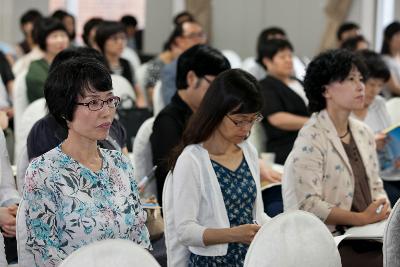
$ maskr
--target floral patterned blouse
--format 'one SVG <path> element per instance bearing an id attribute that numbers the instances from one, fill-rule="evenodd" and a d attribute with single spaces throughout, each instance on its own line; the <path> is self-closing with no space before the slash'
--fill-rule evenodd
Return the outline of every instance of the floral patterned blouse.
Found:
<path id="1" fill-rule="evenodd" d="M 28 236 L 27 241 L 27 248 L 33 253 L 37 266 L 56 266 L 71 253 L 84 245 L 98 240 L 118 238 L 129 239 L 146 248 L 151 248 L 148 231 L 145 225 L 146 214 L 141 205 L 132 167 L 128 159 L 119 152 L 99 148 L 102 158 L 102 168 L 95 173 L 69 156 L 63 153 L 60 145 L 32 161 L 29 166 L 25 176 L 24 199 L 27 203 L 25 213 Z"/>

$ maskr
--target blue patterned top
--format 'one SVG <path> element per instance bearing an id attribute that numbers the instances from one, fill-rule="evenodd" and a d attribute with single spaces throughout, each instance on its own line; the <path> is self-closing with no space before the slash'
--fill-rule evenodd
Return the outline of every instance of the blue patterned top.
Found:
<path id="1" fill-rule="evenodd" d="M 214 161 L 211 162 L 219 182 L 228 216 L 230 227 L 253 223 L 253 207 L 256 200 L 257 192 L 256 185 L 244 156 L 242 161 L 238 168 L 234 171 L 231 170 Z M 204 256 L 196 255 L 192 253 L 189 260 L 189 266 L 231 266 L 229 267 L 243 266 L 244 260 L 248 249 L 248 245 L 240 243 L 229 243 L 227 254 L 224 256 Z"/>
<path id="2" fill-rule="evenodd" d="M 129 160 L 118 151 L 99 149 L 102 157 L 102 167 L 99 171 L 94 172 L 64 153 L 59 146 L 32 161 L 29 166 L 26 173 L 23 199 L 28 203 L 25 212 L 28 236 L 27 241 L 27 247 L 34 255 L 37 266 L 53 266 L 57 265 L 70 254 L 77 249 L 96 240 L 119 238 L 132 240 L 144 248 L 151 248 L 148 231 L 145 225 L 146 213 L 142 208 L 136 183 L 134 179 L 133 168 Z"/>

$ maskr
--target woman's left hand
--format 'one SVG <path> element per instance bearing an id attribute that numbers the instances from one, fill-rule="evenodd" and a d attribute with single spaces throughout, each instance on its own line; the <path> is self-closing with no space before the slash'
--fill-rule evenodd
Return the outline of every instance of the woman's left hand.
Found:
<path id="1" fill-rule="evenodd" d="M 386 134 L 382 133 L 379 133 L 375 135 L 375 139 L 376 145 L 377 150 L 382 150 L 386 144 L 387 142 Z"/>

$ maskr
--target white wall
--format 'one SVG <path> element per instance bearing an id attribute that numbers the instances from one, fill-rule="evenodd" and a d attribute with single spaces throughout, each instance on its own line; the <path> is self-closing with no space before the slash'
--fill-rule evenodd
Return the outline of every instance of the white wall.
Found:
<path id="1" fill-rule="evenodd" d="M 48 14 L 48 0 L 1 0 L 0 17 L 0 41 L 6 42 L 10 44 L 14 44 L 23 39 L 22 34 L 19 29 L 19 20 L 22 14 L 29 9 L 34 8 L 46 15 Z"/>

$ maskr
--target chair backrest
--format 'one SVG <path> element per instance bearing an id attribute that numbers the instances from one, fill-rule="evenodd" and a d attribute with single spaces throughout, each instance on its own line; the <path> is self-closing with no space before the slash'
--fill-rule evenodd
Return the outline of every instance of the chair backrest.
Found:
<path id="1" fill-rule="evenodd" d="M 255 123 L 252 128 L 249 138 L 249 140 L 255 147 L 259 153 L 267 151 L 266 150 L 267 135 L 265 130 L 263 127 L 262 123 L 258 122 L 260 123 Z"/>
<path id="2" fill-rule="evenodd" d="M 20 127 L 21 123 L 20 121 L 23 114 L 23 113 L 29 104 L 28 98 L 27 97 L 27 93 L 26 78 L 27 70 L 26 70 L 17 75 L 14 81 L 13 105 L 14 109 L 14 132 L 18 132 Z M 15 155 L 14 160 L 14 162 L 17 158 Z"/>
<path id="3" fill-rule="evenodd" d="M 125 97 L 123 96 L 128 96 L 132 98 L 132 99 L 136 99 L 135 94 L 133 87 L 127 79 L 121 76 L 116 74 L 112 74 L 111 77 L 113 86 L 113 90 L 115 95 L 120 97 L 121 98 Z"/>
<path id="4" fill-rule="evenodd" d="M 163 209 L 164 229 L 165 241 L 166 245 L 167 259 L 168 266 L 181 267 L 185 267 L 188 265 L 189 255 L 189 250 L 179 242 L 175 224 L 174 221 L 174 216 L 173 193 L 173 178 L 171 172 L 169 172 L 164 183 L 163 192 L 163 201 L 162 205 Z"/>
<path id="5" fill-rule="evenodd" d="M 27 203 L 23 200 L 21 200 L 17 211 L 16 224 L 17 228 L 16 233 L 17 246 L 18 258 L 18 266 L 21 267 L 27 267 L 36 266 L 34 258 L 34 256 L 26 247 L 28 235 L 27 234 L 27 230 L 25 212 L 26 207 Z"/>
<path id="6" fill-rule="evenodd" d="M 253 75 L 257 80 L 261 80 L 265 78 L 267 73 L 265 69 L 259 64 L 256 61 L 254 57 L 250 57 L 245 59 L 244 59 L 242 63 L 242 67 L 241 68 L 246 71 Z"/>
<path id="7" fill-rule="evenodd" d="M 386 225 L 384 233 L 383 242 L 383 257 L 384 267 L 391 267 L 400 266 L 400 198 L 396 203 L 391 212 Z"/>
<path id="8" fill-rule="evenodd" d="M 0 234 L 0 267 L 7 267 L 8 265 L 6 259 L 5 249 L 4 244 L 4 239 L 1 233 Z"/>
<path id="9" fill-rule="evenodd" d="M 289 267 L 293 266 L 300 267 L 317 267 L 321 266 L 330 267 L 337 267 L 341 266 L 341 259 L 332 235 L 322 221 L 312 214 L 304 211 L 297 210 L 281 214 L 275 217 L 262 226 L 256 235 L 248 250 L 245 260 L 244 267 L 261 267 L 272 266 Z"/>
<path id="10" fill-rule="evenodd" d="M 130 65 L 134 68 L 135 75 L 135 79 L 137 78 L 136 73 L 137 70 L 141 64 L 140 59 L 136 52 L 132 49 L 130 47 L 126 46 L 123 51 L 121 55 L 121 57 L 129 61 Z"/>
<path id="11" fill-rule="evenodd" d="M 136 73 L 137 80 L 136 80 L 140 87 L 144 89 L 145 83 L 147 72 L 149 65 L 148 63 L 143 63 L 145 64 L 140 65 L 138 69 L 137 69 L 135 73 Z"/>
<path id="12" fill-rule="evenodd" d="M 391 119 L 392 124 L 396 124 L 400 123 L 400 107 L 399 109 L 400 103 L 400 97 L 395 97 L 390 99 L 386 102 L 386 106 Z"/>
<path id="13" fill-rule="evenodd" d="M 139 129 L 137 133 L 134 141 L 133 150 L 133 159 L 135 180 L 138 182 L 145 176 L 149 174 L 153 167 L 153 157 L 151 148 L 150 137 L 152 130 L 155 117 L 151 117 L 144 122 Z M 142 197 L 149 197 L 153 195 L 157 196 L 157 187 L 155 179 L 152 179 L 146 187 Z"/>
<path id="14" fill-rule="evenodd" d="M 98 241 L 82 247 L 70 254 L 58 267 L 98 267 L 121 266 L 130 266 L 153 267 L 160 266 L 150 253 L 132 241 L 121 239 L 108 239 L 106 240 Z"/>
<path id="15" fill-rule="evenodd" d="M 231 68 L 241 68 L 242 62 L 242 61 L 239 55 L 235 51 L 231 50 L 221 50 L 222 54 L 227 58 L 231 66 Z"/>
<path id="16" fill-rule="evenodd" d="M 164 103 L 161 91 L 162 85 L 161 81 L 157 81 L 154 87 L 153 94 L 153 111 L 155 118 L 159 112 L 165 107 L 165 103 Z"/>
<path id="17" fill-rule="evenodd" d="M 19 159 L 19 156 L 23 148 L 26 144 L 27 138 L 31 129 L 36 122 L 40 119 L 46 115 L 46 102 L 44 98 L 40 98 L 31 103 L 25 110 L 20 118 L 20 124 L 18 128 L 15 132 L 15 159 Z"/>
<path id="18" fill-rule="evenodd" d="M 20 195 L 22 196 L 23 194 L 23 188 L 25 180 L 25 174 L 27 169 L 29 165 L 29 158 L 27 150 L 27 145 L 25 144 L 22 148 L 18 159 L 17 161 L 16 180 L 17 189 Z"/>

